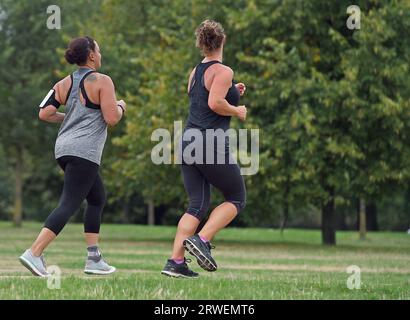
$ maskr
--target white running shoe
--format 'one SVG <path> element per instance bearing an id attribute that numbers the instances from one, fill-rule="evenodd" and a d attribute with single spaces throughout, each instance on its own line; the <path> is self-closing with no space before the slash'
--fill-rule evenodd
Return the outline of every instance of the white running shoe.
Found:
<path id="1" fill-rule="evenodd" d="M 98 262 L 88 259 L 86 261 L 86 265 L 84 271 L 87 274 L 103 275 L 107 275 L 115 272 L 116 268 L 112 266 L 111 266 L 105 261 L 101 258 Z"/>
<path id="2" fill-rule="evenodd" d="M 19 257 L 19 261 L 34 275 L 40 277 L 49 277 L 50 275 L 47 271 L 46 262 L 45 264 L 44 256 L 37 257 L 33 255 L 30 249 L 28 249 Z"/>

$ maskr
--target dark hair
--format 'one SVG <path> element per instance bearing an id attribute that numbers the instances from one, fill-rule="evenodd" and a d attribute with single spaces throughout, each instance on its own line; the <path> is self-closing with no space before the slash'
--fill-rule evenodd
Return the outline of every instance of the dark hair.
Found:
<path id="1" fill-rule="evenodd" d="M 95 50 L 95 40 L 88 36 L 83 37 L 75 38 L 70 43 L 65 53 L 65 59 L 69 64 L 73 64 L 82 65 L 86 63 L 90 52 Z"/>
<path id="2" fill-rule="evenodd" d="M 197 39 L 196 40 L 196 46 L 202 50 L 203 54 L 207 54 L 211 53 L 217 49 L 221 47 L 225 39 L 225 35 L 224 30 L 221 24 L 215 21 L 211 20 L 204 20 L 196 30 L 195 34 Z"/>

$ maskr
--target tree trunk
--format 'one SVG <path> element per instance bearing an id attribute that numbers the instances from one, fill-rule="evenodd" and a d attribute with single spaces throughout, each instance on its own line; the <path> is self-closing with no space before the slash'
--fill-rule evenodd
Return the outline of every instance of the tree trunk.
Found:
<path id="1" fill-rule="evenodd" d="M 154 202 L 151 198 L 149 201 L 148 199 L 148 225 L 154 225 L 155 223 L 155 211 Z"/>
<path id="2" fill-rule="evenodd" d="M 283 219 L 281 224 L 281 228 L 280 229 L 281 235 L 283 235 L 284 230 L 286 226 L 287 220 L 288 222 L 289 210 L 289 205 L 287 201 L 284 204 L 283 215 Z"/>
<path id="3" fill-rule="evenodd" d="M 359 224 L 359 228 L 360 238 L 361 240 L 365 240 L 366 238 L 366 203 L 364 199 L 360 199 L 360 205 Z"/>
<path id="4" fill-rule="evenodd" d="M 336 243 L 335 213 L 334 202 L 334 192 L 332 188 L 329 193 L 330 194 L 330 198 L 326 204 L 322 208 L 322 243 L 328 245 L 335 245 Z"/>
<path id="5" fill-rule="evenodd" d="M 403 211 L 405 215 L 405 216 L 410 217 L 410 183 L 408 183 L 408 184 L 403 196 L 404 196 L 403 203 Z M 410 221 L 409 222 L 410 224 Z"/>
<path id="6" fill-rule="evenodd" d="M 122 219 L 121 219 L 123 224 L 128 224 L 129 222 L 130 203 L 130 199 L 126 199 L 124 202 L 123 206 L 122 215 Z"/>
<path id="7" fill-rule="evenodd" d="M 347 230 L 346 219 L 346 214 L 344 210 L 339 210 L 341 211 L 335 210 L 336 214 L 336 230 Z"/>
<path id="8" fill-rule="evenodd" d="M 13 218 L 13 222 L 15 227 L 22 227 L 22 215 L 23 201 L 22 197 L 23 183 L 23 156 L 21 148 L 17 148 L 16 151 L 15 175 L 15 193 Z"/>
<path id="9" fill-rule="evenodd" d="M 287 223 L 289 215 L 289 188 L 289 178 L 288 176 L 287 182 L 284 193 L 284 201 L 285 199 L 283 206 L 283 218 L 280 230 L 282 236 Z"/>
<path id="10" fill-rule="evenodd" d="M 371 202 L 366 204 L 366 216 L 367 230 L 370 231 L 378 231 L 377 211 L 377 208 L 375 203 L 373 202 Z"/>

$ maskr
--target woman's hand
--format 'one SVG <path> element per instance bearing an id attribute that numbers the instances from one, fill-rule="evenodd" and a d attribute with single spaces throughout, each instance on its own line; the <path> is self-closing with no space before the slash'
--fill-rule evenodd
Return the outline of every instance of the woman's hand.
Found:
<path id="1" fill-rule="evenodd" d="M 238 90 L 239 90 L 240 96 L 243 96 L 246 90 L 246 87 L 244 83 L 238 83 L 235 85 Z"/>
<path id="2" fill-rule="evenodd" d="M 126 104 L 124 100 L 119 100 L 121 101 L 117 101 L 117 105 L 121 105 L 122 109 L 123 107 L 123 109 L 125 113 L 127 109 Z"/>
<path id="3" fill-rule="evenodd" d="M 246 119 L 247 114 L 247 110 L 246 106 L 242 105 L 243 106 L 239 106 L 236 108 L 237 112 L 237 116 L 240 120 L 245 121 Z"/>

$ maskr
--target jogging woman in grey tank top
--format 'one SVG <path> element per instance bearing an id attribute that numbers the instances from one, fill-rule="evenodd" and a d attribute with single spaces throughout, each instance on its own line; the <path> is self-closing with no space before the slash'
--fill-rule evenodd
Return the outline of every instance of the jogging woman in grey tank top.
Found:
<path id="1" fill-rule="evenodd" d="M 99 173 L 102 155 L 107 136 L 107 125 L 114 126 L 120 121 L 126 109 L 125 101 L 117 101 L 113 82 L 110 77 L 96 72 L 101 66 L 101 55 L 98 43 L 89 37 L 82 37 L 72 40 L 64 56 L 68 63 L 77 65 L 78 69 L 71 75 L 58 82 L 46 97 L 40 106 L 39 116 L 41 120 L 54 123 L 61 123 L 55 145 L 55 157 L 59 165 L 64 171 L 64 188 L 58 206 L 48 217 L 38 237 L 31 246 L 19 259 L 35 276 L 45 277 L 49 275 L 47 271 L 43 256 L 43 250 L 51 243 L 64 227 L 70 218 L 80 207 L 83 201 L 87 199 L 87 206 L 84 217 L 84 230 L 88 253 L 85 266 L 84 272 L 91 274 L 109 274 L 115 271 L 115 267 L 109 265 L 102 257 L 98 248 L 98 244 L 101 216 L 105 202 L 105 195 L 104 186 Z M 65 105 L 65 113 L 58 112 L 59 105 Z"/>

